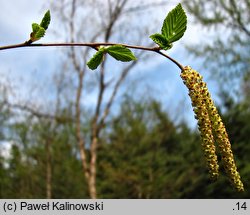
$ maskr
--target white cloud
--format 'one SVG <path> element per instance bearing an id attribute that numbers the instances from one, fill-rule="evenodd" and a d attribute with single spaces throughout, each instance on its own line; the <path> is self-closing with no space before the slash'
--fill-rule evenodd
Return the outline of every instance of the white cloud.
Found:
<path id="1" fill-rule="evenodd" d="M 12 147 L 13 142 L 9 141 L 0 141 L 0 152 L 1 156 L 5 158 L 5 159 L 9 159 L 10 157 L 11 145 Z"/>
<path id="2" fill-rule="evenodd" d="M 18 99 L 37 99 L 38 103 L 42 102 L 42 98 L 40 97 L 35 98 L 29 90 L 32 83 L 43 83 L 44 80 L 48 80 L 48 77 L 52 77 L 52 72 L 55 70 L 56 64 L 55 56 L 58 56 L 58 51 L 52 48 L 44 49 L 36 48 L 31 50 L 21 49 L 23 50 L 8 50 L 0 52 L 1 61 L 0 66 L 0 74 L 12 72 L 12 81 L 18 83 Z M 0 37 L 0 45 L 24 42 L 24 41 L 28 39 L 32 21 L 33 22 L 39 22 L 42 17 L 44 10 L 42 9 L 44 4 L 49 2 L 49 0 L 44 1 L 16 0 L 2 1 L 1 2 L 0 25 L 1 32 Z M 184 97 L 177 98 L 177 93 L 181 95 L 185 94 L 181 90 L 181 82 L 179 78 L 179 69 L 172 65 L 171 62 L 161 56 L 156 56 L 146 62 L 137 66 L 137 70 L 132 73 L 130 73 L 129 78 L 133 79 L 139 76 L 145 76 L 149 75 L 149 79 L 156 85 L 156 89 L 162 92 L 168 101 L 172 100 L 176 104 Z M 191 44 L 196 43 L 203 37 L 205 33 L 200 26 L 195 25 L 191 22 L 188 22 L 188 28 L 183 38 L 178 42 L 174 44 L 173 49 L 167 52 L 171 56 L 176 58 L 181 61 L 182 64 L 192 64 L 193 68 L 199 62 L 191 62 L 185 57 L 184 52 L 183 44 Z M 164 20 L 166 13 L 176 5 L 176 3 L 172 3 L 163 8 L 160 8 L 155 12 L 160 20 Z M 96 97 L 92 94 L 84 98 L 84 104 L 93 105 L 96 103 Z M 54 36 L 48 32 L 43 41 L 55 41 Z M 50 93 L 50 88 L 47 85 L 40 93 L 45 95 Z M 33 77 L 35 69 L 39 75 Z M 53 13 L 52 16 L 52 23 L 50 27 L 53 28 Z M 161 89 L 157 88 L 157 85 L 162 85 Z M 21 77 L 24 81 L 20 83 L 20 79 Z M 166 73 L 162 77 L 160 73 Z M 161 26 L 156 28 L 160 31 Z M 149 21 L 153 18 L 149 17 Z M 54 20 L 56 23 L 56 16 Z M 173 108 L 175 106 L 173 102 Z"/>

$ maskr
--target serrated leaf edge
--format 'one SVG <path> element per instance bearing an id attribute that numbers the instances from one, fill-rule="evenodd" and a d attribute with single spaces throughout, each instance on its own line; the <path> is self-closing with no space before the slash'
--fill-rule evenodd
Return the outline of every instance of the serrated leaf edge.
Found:
<path id="1" fill-rule="evenodd" d="M 44 17 L 43 17 L 41 22 L 40 25 L 42 27 L 46 30 L 47 30 L 51 20 L 50 11 L 51 10 L 47 10 L 45 14 L 44 13 Z"/>
<path id="2" fill-rule="evenodd" d="M 171 45 L 168 41 L 162 34 L 157 33 L 150 36 L 150 38 L 162 49 L 169 49 L 169 48 Z"/>
<path id="3" fill-rule="evenodd" d="M 161 31 L 162 33 L 170 43 L 174 42 L 180 39 L 184 34 L 186 30 L 187 18 L 186 14 L 180 3 L 177 6 L 169 12 L 164 20 L 163 25 Z M 183 32 L 182 33 L 178 33 L 178 32 L 170 38 L 168 38 L 171 32 L 170 31 L 171 29 L 166 27 L 170 25 L 171 25 L 173 29 L 174 22 L 177 22 L 178 18 L 178 14 L 179 16 L 180 14 L 184 15 L 182 19 L 178 21 L 179 25 L 179 29 L 178 27 L 179 32 Z M 174 21 L 173 19 L 174 19 L 176 20 Z"/>
<path id="4" fill-rule="evenodd" d="M 99 49 L 92 57 L 87 63 L 87 66 L 90 68 L 88 69 L 94 70 L 102 63 L 104 56 L 105 52 L 103 48 L 101 49 Z M 96 57 L 97 58 L 97 62 L 93 67 L 93 63 L 96 62 Z"/>

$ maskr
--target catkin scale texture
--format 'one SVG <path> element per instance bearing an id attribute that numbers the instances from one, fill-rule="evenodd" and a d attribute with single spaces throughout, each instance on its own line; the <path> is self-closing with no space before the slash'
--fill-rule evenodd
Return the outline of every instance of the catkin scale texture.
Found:
<path id="1" fill-rule="evenodd" d="M 211 99 L 206 99 L 205 101 L 211 121 L 213 126 L 215 137 L 216 142 L 218 145 L 219 151 L 221 155 L 225 170 L 233 186 L 239 191 L 244 191 L 244 187 L 242 182 L 240 178 L 240 175 L 237 169 L 234 159 L 229 138 L 224 125 L 220 116 L 212 100 L 206 84 L 204 83 L 203 89 L 205 94 Z"/>
<path id="2" fill-rule="evenodd" d="M 225 127 L 217 110 L 212 100 L 206 84 L 203 80 L 201 75 L 196 71 L 188 66 L 184 68 L 181 74 L 181 79 L 182 77 L 184 83 L 187 87 L 189 91 L 189 95 L 191 99 L 196 119 L 198 120 L 198 124 L 201 135 L 202 141 L 202 145 L 204 153 L 206 158 L 207 164 L 210 174 L 212 178 L 216 178 L 218 174 L 219 167 L 216 154 L 216 149 L 214 143 L 216 142 L 218 146 L 226 172 L 233 186 L 239 191 L 244 191 L 244 187 L 235 163 L 230 143 Z"/>
<path id="3" fill-rule="evenodd" d="M 219 167 L 216 154 L 212 129 L 211 120 L 210 122 L 208 111 L 203 100 L 203 95 L 201 91 L 202 90 L 201 85 L 201 81 L 200 83 L 201 77 L 198 73 L 193 70 L 184 70 L 181 74 L 181 78 L 182 78 L 189 91 L 189 95 L 191 99 L 192 105 L 195 113 L 195 117 L 198 121 L 199 129 L 201 133 L 202 143 L 202 147 L 206 160 L 206 164 L 208 168 L 210 176 L 213 179 L 217 179 L 217 178 L 219 174 Z"/>

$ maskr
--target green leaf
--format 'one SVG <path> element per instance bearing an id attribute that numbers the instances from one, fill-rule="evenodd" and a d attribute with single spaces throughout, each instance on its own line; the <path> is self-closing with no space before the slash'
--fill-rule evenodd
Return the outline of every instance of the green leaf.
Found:
<path id="1" fill-rule="evenodd" d="M 180 3 L 174 9 L 170 11 L 164 21 L 162 28 L 162 35 L 170 42 L 168 43 L 172 43 L 180 39 L 183 35 L 186 29 L 187 25 L 187 17 Z"/>
<path id="2" fill-rule="evenodd" d="M 32 31 L 30 35 L 30 40 L 28 41 L 32 42 L 36 41 L 40 39 L 45 35 L 46 31 L 46 30 L 48 27 L 50 23 L 50 11 L 48 10 L 45 14 L 40 24 L 40 25 L 36 23 L 32 23 Z"/>
<path id="3" fill-rule="evenodd" d="M 42 27 L 41 26 L 37 32 L 35 32 L 35 36 L 33 36 L 37 39 L 38 39 L 42 38 L 45 34 L 46 30 Z"/>
<path id="4" fill-rule="evenodd" d="M 102 62 L 104 57 L 105 51 L 104 53 L 104 49 L 100 49 L 100 50 L 96 52 L 94 56 L 87 62 L 87 66 L 92 70 L 95 70 Z"/>
<path id="5" fill-rule="evenodd" d="M 150 37 L 155 43 L 159 45 L 159 47 L 165 50 L 167 50 L 171 48 L 172 48 L 172 44 L 168 42 L 168 40 L 161 34 L 157 33 L 150 36 Z"/>
<path id="6" fill-rule="evenodd" d="M 129 61 L 136 60 L 136 58 L 131 50 L 121 45 L 115 45 L 111 46 L 105 49 L 106 52 L 114 58 L 119 61 L 127 62 Z"/>
<path id="7" fill-rule="evenodd" d="M 32 26 L 33 31 L 30 35 L 30 40 L 33 42 L 38 40 L 44 36 L 46 31 L 44 28 L 39 25 L 34 25 L 37 23 L 33 23 Z"/>
<path id="8" fill-rule="evenodd" d="M 40 25 L 36 23 L 32 23 L 32 32 L 36 33 L 40 28 Z"/>
<path id="9" fill-rule="evenodd" d="M 44 28 L 46 31 L 50 23 L 51 18 L 50 13 L 50 11 L 48 10 L 45 14 L 40 24 L 40 26 Z"/>

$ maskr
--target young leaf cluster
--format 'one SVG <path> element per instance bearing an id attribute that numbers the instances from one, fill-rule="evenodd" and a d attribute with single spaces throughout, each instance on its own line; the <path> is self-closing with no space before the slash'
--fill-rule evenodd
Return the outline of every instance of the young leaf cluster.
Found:
<path id="1" fill-rule="evenodd" d="M 100 47 L 93 57 L 89 60 L 87 64 L 88 66 L 91 70 L 95 70 L 102 62 L 104 59 L 106 53 L 113 57 L 114 58 L 119 61 L 126 62 L 133 61 L 131 60 L 136 60 L 136 58 L 132 51 L 129 49 L 121 45 L 111 45 L 113 46 L 105 47 Z"/>
<path id="2" fill-rule="evenodd" d="M 158 44 L 161 49 L 166 50 L 167 50 L 173 47 L 172 43 L 178 40 L 183 36 L 186 29 L 187 23 L 187 17 L 180 3 L 173 10 L 168 13 L 163 23 L 163 25 L 161 30 L 161 34 L 159 33 L 154 34 L 150 36 L 151 39 L 157 44 Z M 136 60 L 136 58 L 132 52 L 127 48 L 123 46 L 119 45 L 114 45 L 106 48 L 102 47 L 98 49 L 97 53 L 91 58 L 87 64 L 89 68 L 93 70 L 97 68 L 101 63 L 103 60 L 106 53 L 107 53 L 117 60 L 122 61 L 127 61 Z"/>
<path id="3" fill-rule="evenodd" d="M 32 31 L 30 35 L 30 42 L 34 42 L 42 38 L 45 34 L 48 27 L 50 23 L 51 18 L 50 15 L 50 11 L 48 10 L 45 14 L 40 24 L 36 23 L 32 23 Z"/>
<path id="4" fill-rule="evenodd" d="M 178 40 L 183 36 L 187 26 L 187 17 L 180 3 L 175 8 L 168 13 L 163 23 L 162 29 L 161 30 L 161 34 L 159 33 L 154 34 L 150 36 L 151 39 L 157 44 L 158 44 L 161 49 L 167 50 L 171 48 L 172 48 L 172 43 Z"/>

